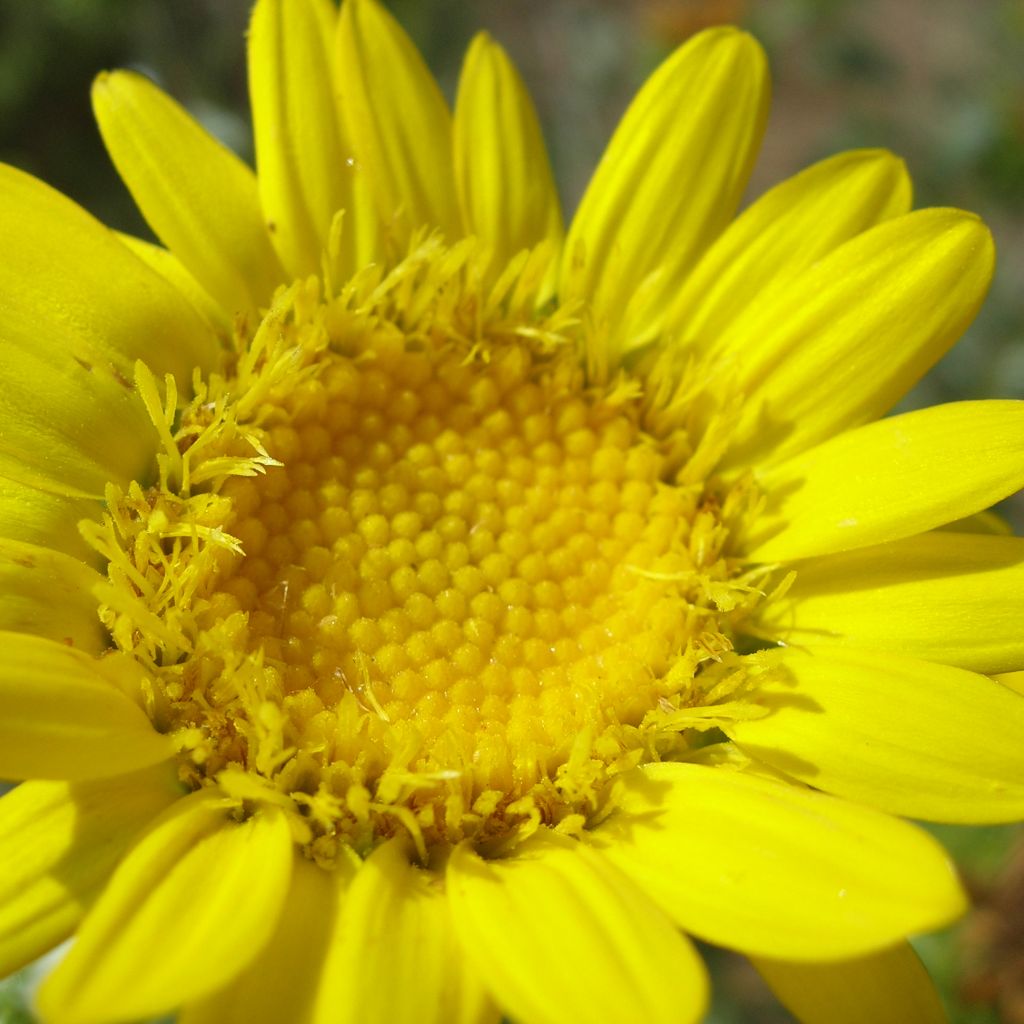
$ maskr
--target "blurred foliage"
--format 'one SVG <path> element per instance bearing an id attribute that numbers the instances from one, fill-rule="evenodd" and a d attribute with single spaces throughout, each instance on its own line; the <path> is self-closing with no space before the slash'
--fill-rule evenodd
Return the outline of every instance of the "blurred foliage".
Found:
<path id="1" fill-rule="evenodd" d="M 979 212 L 994 230 L 1000 254 L 999 270 L 987 306 L 963 342 L 916 388 L 907 405 L 979 396 L 1024 397 L 1024 17 L 1018 0 L 633 0 L 390 0 L 390 5 L 421 46 L 449 96 L 454 94 L 462 51 L 475 31 L 486 28 L 511 51 L 537 100 L 567 207 L 571 209 L 628 99 L 660 58 L 689 34 L 717 21 L 739 21 L 761 39 L 771 56 L 775 93 L 771 124 L 750 194 L 758 192 L 814 160 L 846 147 L 887 146 L 906 158 L 917 187 L 917 205 L 959 205 Z M 156 79 L 233 149 L 251 158 L 243 35 L 251 0 L 0 0 L 0 159 L 29 170 L 71 196 L 114 227 L 147 233 L 103 151 L 89 108 L 89 85 L 98 70 L 131 66 Z M 963 926 L 920 941 L 919 949 L 944 988 L 956 1024 L 1024 1023 L 1024 941 L 1012 926 L 1024 916 L 1024 846 L 1016 828 L 936 828 L 959 862 L 979 907 Z M 710 1024 L 781 1024 L 787 1019 L 739 957 L 707 950 L 718 983 Z M 0 984 L 0 1024 L 26 1024 L 23 974 Z M 1009 512 L 1024 523 L 1024 505 Z"/>
<path id="2" fill-rule="evenodd" d="M 35 979 L 31 969 L 27 969 L 0 981 L 0 1024 L 34 1024 L 35 1019 L 28 1009 L 29 999 L 29 991 Z"/>

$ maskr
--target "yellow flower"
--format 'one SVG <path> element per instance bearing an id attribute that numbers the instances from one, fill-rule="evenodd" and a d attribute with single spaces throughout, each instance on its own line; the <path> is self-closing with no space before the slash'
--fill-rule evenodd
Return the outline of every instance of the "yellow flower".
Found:
<path id="1" fill-rule="evenodd" d="M 258 0 L 248 41 L 258 177 L 146 80 L 122 71 L 98 79 L 94 107 L 111 157 L 165 249 L 113 235 L 65 198 L 10 167 L 0 170 L 2 396 L 0 400 L 0 777 L 29 779 L 0 801 L 0 966 L 7 972 L 77 935 L 38 999 L 52 1024 L 122 1021 L 182 1007 L 185 1024 L 366 1021 L 695 1022 L 706 1004 L 704 968 L 685 933 L 747 954 L 804 1021 L 934 1021 L 939 1004 L 905 938 L 954 919 L 965 900 L 943 850 L 898 816 L 964 822 L 1014 820 L 1024 808 L 1024 700 L 990 675 L 1024 670 L 1024 546 L 979 513 L 1024 484 L 1024 406 L 1006 401 L 965 402 L 879 419 L 956 339 L 978 308 L 992 272 L 992 242 L 976 217 L 946 208 L 912 212 L 905 168 L 887 152 L 858 151 L 827 159 L 771 190 L 730 224 L 764 127 L 768 88 L 763 53 L 746 34 L 722 28 L 693 37 L 653 75 L 623 119 L 566 234 L 533 107 L 504 52 L 484 36 L 469 49 L 453 117 L 408 38 L 374 0 Z"/>

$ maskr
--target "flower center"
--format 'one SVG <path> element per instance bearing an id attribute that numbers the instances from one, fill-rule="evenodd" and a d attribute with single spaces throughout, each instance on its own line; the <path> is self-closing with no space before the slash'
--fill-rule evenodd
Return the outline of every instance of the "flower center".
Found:
<path id="1" fill-rule="evenodd" d="M 434 353 L 377 347 L 366 361 L 329 354 L 319 378 L 281 400 L 266 447 L 284 465 L 230 489 L 245 556 L 235 556 L 210 611 L 214 619 L 237 607 L 249 614 L 248 645 L 271 665 L 293 729 L 322 733 L 332 757 L 384 772 L 399 742 L 408 745 L 417 771 L 472 771 L 478 786 L 508 790 L 531 786 L 566 759 L 576 736 L 619 722 L 636 724 L 665 691 L 664 674 L 685 646 L 689 626 L 671 589 L 644 576 L 645 569 L 670 575 L 694 568 L 684 541 L 695 498 L 660 483 L 662 456 L 641 437 L 627 410 L 564 388 L 562 376 L 517 346 L 484 365 L 467 364 L 458 352 Z"/>
<path id="2" fill-rule="evenodd" d="M 670 461 L 679 438 L 658 439 L 646 431 L 642 385 L 588 386 L 576 345 L 541 331 L 539 319 L 465 332 L 448 290 L 444 316 L 402 325 L 347 298 L 320 303 L 299 291 L 242 347 L 235 372 L 176 417 L 159 487 L 121 497 L 98 545 L 112 562 L 105 619 L 119 648 L 130 650 L 156 678 L 149 709 L 158 726 L 177 735 L 185 777 L 195 786 L 213 781 L 243 799 L 285 801 L 317 858 L 330 861 L 340 840 L 361 850 L 400 826 L 411 832 L 423 851 L 471 835 L 483 842 L 544 822 L 580 828 L 610 773 L 684 743 L 679 729 L 702 701 L 694 676 L 701 661 L 727 649 L 723 593 L 736 584 L 737 570 L 720 554 L 726 530 L 704 487 L 673 484 Z M 156 419 L 162 415 L 152 379 L 139 382 Z"/>

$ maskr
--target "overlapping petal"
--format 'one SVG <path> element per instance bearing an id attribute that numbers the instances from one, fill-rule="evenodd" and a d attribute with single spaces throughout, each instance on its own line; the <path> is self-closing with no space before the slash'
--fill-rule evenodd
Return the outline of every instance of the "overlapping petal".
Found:
<path id="1" fill-rule="evenodd" d="M 23 482 L 0 476 L 0 536 L 20 542 L 51 548 L 90 564 L 98 564 L 98 555 L 84 542 L 77 525 L 84 519 L 99 519 L 102 505 L 96 500 L 58 495 Z"/>
<path id="2" fill-rule="evenodd" d="M 570 226 L 563 261 L 561 290 L 571 298 L 587 297 L 595 319 L 612 332 L 613 354 L 646 341 L 660 324 L 685 275 L 728 223 L 742 195 L 766 122 L 769 87 L 764 53 L 750 36 L 726 27 L 701 32 L 682 46 L 648 80 L 626 112 L 594 174 Z"/>
<path id="3" fill-rule="evenodd" d="M 499 1019 L 495 1009 L 456 947 L 446 900 L 436 878 L 411 864 L 404 843 L 394 839 L 377 848 L 361 866 L 343 894 L 335 930 L 335 940 L 329 952 L 314 1020 L 318 1024 L 358 1024 L 371 1019 L 397 1024 L 483 1024 Z"/>
<path id="4" fill-rule="evenodd" d="M 965 899 L 942 848 L 921 830 L 868 808 L 763 777 L 696 764 L 666 763 L 645 765 L 621 778 L 618 808 L 592 834 L 601 851 L 688 932 L 711 942 L 752 954 L 797 960 L 840 960 L 880 950 L 909 935 L 939 927 L 961 914 Z"/>
<path id="5" fill-rule="evenodd" d="M 411 40 L 393 17 L 375 0 L 346 0 L 340 14 L 338 40 L 343 113 L 359 162 L 373 192 L 385 236 L 401 249 L 415 229 L 423 227 L 440 230 L 450 243 L 461 237 L 462 231 L 451 161 L 452 137 L 451 115 L 441 92 Z"/>
<path id="6" fill-rule="evenodd" d="M 93 88 L 94 110 L 106 147 L 119 173 L 153 231 L 228 314 L 266 307 L 284 275 L 272 246 L 260 205 L 255 175 L 242 161 L 206 132 L 181 106 L 140 74 L 123 71 L 100 75 Z"/>
<path id="7" fill-rule="evenodd" d="M 103 579 L 94 569 L 76 558 L 48 548 L 7 539 L 0 535 L 0 631 L 11 631 L 45 637 L 96 655 L 106 647 L 107 639 L 98 617 L 97 604 L 91 590 Z"/>
<path id="8" fill-rule="evenodd" d="M 988 289 L 994 265 L 994 249 L 989 231 L 976 216 L 955 210 L 930 209 L 888 221 L 852 239 L 759 302 L 750 304 L 708 348 L 717 373 L 729 375 L 744 400 L 744 411 L 734 429 L 726 466 L 773 465 L 843 430 L 875 418 L 888 411 L 961 335 L 972 321 Z M 828 401 L 821 401 L 821 382 L 828 380 Z"/>
<path id="9" fill-rule="evenodd" d="M 1024 632 L 1021 628 L 1021 614 L 1024 609 L 1024 539 L 1006 536 L 933 531 L 886 544 L 800 561 L 795 580 L 785 594 L 765 604 L 757 629 L 763 636 L 793 645 L 839 645 L 891 651 L 989 674 L 1013 669 L 1024 662 Z"/>
<path id="10" fill-rule="evenodd" d="M 351 147 L 342 135 L 342 120 L 333 83 L 330 52 L 334 45 L 334 18 L 323 15 L 324 5 L 316 0 L 260 0 L 253 9 L 248 38 L 249 93 L 252 109 L 260 199 L 276 251 L 290 276 L 297 277 L 319 272 L 334 214 L 345 209 L 350 220 L 354 214 L 353 187 L 355 168 Z M 350 224 L 342 236 L 347 251 L 342 266 L 348 274 L 354 269 L 353 232 Z"/>
<path id="11" fill-rule="evenodd" d="M 0 664 L 0 779 L 88 779 L 114 775 L 166 760 L 174 753 L 169 738 L 156 733 L 144 712 L 103 675 L 95 659 L 66 644 L 20 632 L 2 632 L 0 636 L 4 657 Z"/>
<path id="12" fill-rule="evenodd" d="M 702 967 L 693 949 L 654 905 L 648 902 L 625 878 L 588 847 L 540 836 L 507 860 L 484 861 L 465 845 L 455 849 L 446 874 L 454 922 L 463 950 L 508 1014 L 529 1024 L 559 1024 L 566 1020 L 599 1020 L 617 1024 L 636 1020 L 674 1022 L 697 1021 L 704 1009 L 706 984 Z"/>
<path id="13" fill-rule="evenodd" d="M 855 150 L 824 159 L 767 191 L 727 227 L 683 282 L 666 318 L 665 328 L 668 335 L 679 334 L 675 343 L 703 349 L 711 346 L 736 321 L 775 290 L 816 263 L 842 243 L 880 222 L 910 211 L 911 185 L 904 163 L 885 150 Z"/>
<path id="14" fill-rule="evenodd" d="M 66 198 L 25 173 L 0 165 L 0 245 L 18 256 L 0 263 L 0 290 L 5 300 L 0 336 L 4 352 L 4 387 L 0 393 L 0 475 L 64 496 L 101 496 L 106 480 L 123 481 L 144 475 L 151 460 L 155 434 L 132 388 L 132 367 L 137 358 L 147 359 L 156 373 L 173 372 L 186 391 L 194 366 L 210 367 L 216 352 L 217 339 L 178 291 L 129 252 L 114 234 Z"/>
<path id="15" fill-rule="evenodd" d="M 254 959 L 273 933 L 288 890 L 293 855 L 290 830 L 282 814 L 261 810 L 242 824 L 229 821 L 224 803 L 206 791 L 180 800 L 139 842 L 118 868 L 99 900 L 84 922 L 70 952 L 41 988 L 37 1001 L 45 1017 L 61 1024 L 100 1024 L 111 1019 L 131 1019 L 159 1014 L 217 989 Z"/>
<path id="16" fill-rule="evenodd" d="M 100 891 L 131 841 L 149 822 L 181 796 L 173 768 L 166 764 L 127 775 L 75 783 L 33 780 L 22 784 L 0 799 L 0 833 L 5 837 L 0 847 L 0 977 L 37 958 L 67 938 Z"/>
<path id="17" fill-rule="evenodd" d="M 803 558 L 887 542 L 920 533 L 987 508 L 1024 486 L 1024 402 L 990 400 L 952 403 L 895 416 L 843 433 L 757 476 L 767 496 L 767 506 L 744 550 L 750 559 L 765 562 Z"/>
<path id="18" fill-rule="evenodd" d="M 996 674 L 993 678 L 1002 685 L 1019 694 L 1024 695 L 1024 670 L 1015 670 L 1017 671 Z"/>
<path id="19" fill-rule="evenodd" d="M 127 234 L 119 234 L 119 238 L 135 255 L 163 277 L 185 297 L 213 330 L 223 337 L 230 333 L 232 323 L 228 312 L 216 302 L 174 254 L 165 248 Z"/>
<path id="20" fill-rule="evenodd" d="M 832 647 L 783 650 L 777 658 L 784 671 L 763 682 L 756 701 L 771 711 L 765 717 L 730 724 L 726 730 L 745 751 L 795 778 L 830 792 L 895 813 L 921 819 L 974 823 L 1010 821 L 1024 817 L 1024 700 L 984 675 L 887 653 Z"/>
<path id="21" fill-rule="evenodd" d="M 934 985 L 916 953 L 908 944 L 903 943 L 890 949 L 854 960 L 831 963 L 803 963 L 755 958 L 755 966 L 784 1005 L 791 1010 L 802 1024 L 913 1024 L 944 1024 L 948 1019 Z"/>
<path id="22" fill-rule="evenodd" d="M 290 884 L 278 926 L 269 940 L 248 966 L 232 978 L 228 985 L 213 995 L 190 1004 L 179 1015 L 180 1024 L 281 1024 L 285 1021 L 307 1021 L 320 981 L 332 927 L 335 921 L 334 904 L 335 881 L 332 875 L 303 857 L 297 857 L 294 862 Z"/>

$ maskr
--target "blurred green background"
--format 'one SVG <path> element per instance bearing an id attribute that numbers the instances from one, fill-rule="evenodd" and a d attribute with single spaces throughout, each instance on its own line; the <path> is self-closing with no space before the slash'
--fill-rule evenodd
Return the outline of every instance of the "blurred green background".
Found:
<path id="1" fill-rule="evenodd" d="M 537 100 L 567 210 L 571 210 L 627 101 L 660 59 L 695 30 L 718 22 L 739 22 L 763 41 L 773 64 L 774 104 L 767 139 L 750 191 L 751 196 L 820 157 L 848 147 L 887 146 L 906 159 L 917 187 L 917 205 L 955 205 L 979 212 L 995 232 L 1000 264 L 987 306 L 964 340 L 916 389 L 908 405 L 975 397 L 1024 397 L 1024 4 L 1019 0 L 463 0 L 390 0 L 390 5 L 418 42 L 451 98 L 462 54 L 474 31 L 487 28 L 511 52 Z M 101 147 L 88 104 L 90 80 L 103 68 L 131 66 L 153 77 L 235 150 L 251 158 L 243 37 L 251 0 L 0 0 L 0 159 L 37 174 L 119 229 L 147 233 Z M 956 1024 L 1024 1024 L 1024 852 L 1019 828 L 935 829 L 957 858 L 975 900 L 975 910 L 957 929 L 921 942 L 919 949 L 942 986 Z M 710 1024 L 779 1023 L 789 1020 L 739 958 L 709 952 L 718 990 Z M 0 1024 L 30 1023 L 22 999 L 32 973 L 0 984 Z M 1019 496 L 1006 510 L 1018 525 L 1024 522 L 1024 505 Z"/>

